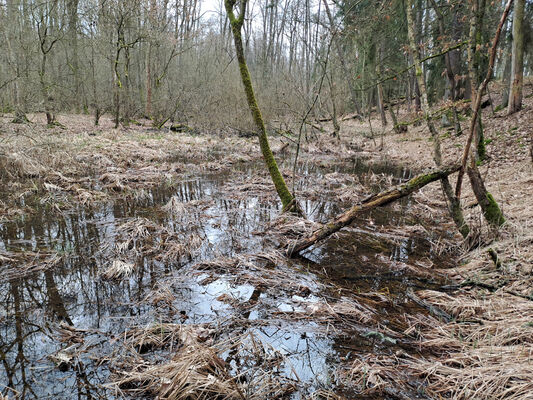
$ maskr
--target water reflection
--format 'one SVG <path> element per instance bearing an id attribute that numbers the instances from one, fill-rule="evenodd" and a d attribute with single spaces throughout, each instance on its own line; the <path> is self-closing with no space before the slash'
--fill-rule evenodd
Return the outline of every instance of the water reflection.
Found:
<path id="1" fill-rule="evenodd" d="M 130 277 L 114 282 L 102 280 L 100 274 L 113 259 L 115 247 L 122 242 L 120 227 L 135 218 L 146 218 L 179 235 L 196 229 L 204 240 L 193 261 L 260 251 L 263 245 L 262 237 L 253 235 L 279 214 L 278 202 L 251 195 L 244 198 L 234 198 L 223 190 L 227 177 L 219 175 L 206 175 L 170 186 L 157 187 L 138 196 L 90 207 L 78 207 L 62 215 L 43 206 L 18 220 L 0 224 L 0 250 L 12 256 L 1 262 L 0 278 L 6 271 L 20 271 L 20 279 L 0 279 L 0 383 L 0 392 L 22 398 L 114 398 L 114 393 L 104 388 L 110 374 L 104 357 L 113 353 L 112 342 L 119 339 L 128 326 L 148 324 L 161 317 L 155 305 L 144 300 L 176 271 L 172 268 L 183 268 L 188 262 L 161 262 L 155 254 L 145 254 L 136 259 L 136 268 Z M 165 318 L 174 322 L 198 323 L 209 322 L 234 310 L 220 296 L 232 296 L 235 302 L 245 304 L 241 316 L 250 320 L 265 318 L 270 311 L 256 307 L 259 298 L 281 311 L 286 303 L 251 285 L 233 285 L 224 277 L 205 285 L 199 277 L 184 276 L 183 281 L 174 281 L 172 291 L 175 296 Z M 280 373 L 303 382 L 315 382 L 314 387 L 330 381 L 339 346 L 335 339 L 314 337 L 308 324 L 297 329 L 269 326 L 250 329 L 249 333 L 256 335 L 267 351 L 281 352 L 290 362 L 280 366 Z M 380 267 L 387 268 L 386 262 L 379 263 L 377 254 L 385 254 L 393 260 L 406 262 L 420 243 L 414 237 L 390 244 L 379 240 L 365 241 L 369 234 L 347 232 L 338 239 L 327 241 L 315 250 L 314 258 L 320 269 L 342 281 Z M 325 221 L 346 207 L 329 200 L 304 200 L 302 205 L 307 216 L 314 221 Z M 35 273 L 23 273 L 29 253 L 58 253 L 61 259 Z M 305 190 L 313 176 L 319 177 L 332 169 L 308 163 L 301 166 L 298 190 Z M 374 212 L 370 217 L 377 224 L 405 224 L 405 211 L 393 212 L 389 209 Z M 170 216 L 159 209 L 173 197 L 184 203 L 199 203 L 180 216 Z M 61 325 L 85 332 L 81 342 L 61 339 Z M 335 169 L 339 172 L 362 174 L 369 168 L 359 162 Z M 384 167 L 380 173 L 407 178 L 409 171 Z M 373 280 L 371 289 L 378 290 L 392 281 L 386 278 Z M 65 368 L 58 368 L 58 355 L 65 356 L 66 348 L 70 358 Z M 253 171 L 243 170 L 244 177 L 253 175 Z"/>

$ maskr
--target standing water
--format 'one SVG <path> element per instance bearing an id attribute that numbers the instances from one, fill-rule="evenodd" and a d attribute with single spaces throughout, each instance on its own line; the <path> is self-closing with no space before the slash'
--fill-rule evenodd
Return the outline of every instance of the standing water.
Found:
<path id="1" fill-rule="evenodd" d="M 91 206 L 78 206 L 63 214 L 31 198 L 23 200 L 33 206 L 34 212 L 19 219 L 0 224 L 0 393 L 17 398 L 115 398 L 139 396 L 146 382 L 128 378 L 122 380 L 132 368 L 127 362 L 145 363 L 145 367 L 165 364 L 185 344 L 186 340 L 140 341 L 130 339 L 144 327 L 195 327 L 195 337 L 220 348 L 219 356 L 232 380 L 245 398 L 305 398 L 324 390 L 347 396 L 358 391 L 339 376 L 341 367 L 369 353 L 416 350 L 398 334 L 405 329 L 403 315 L 426 312 L 411 302 L 407 295 L 411 288 L 433 288 L 443 283 L 419 265 L 445 262 L 432 252 L 428 238 L 409 214 L 411 199 L 364 215 L 349 228 L 291 261 L 272 253 L 273 243 L 263 232 L 281 213 L 276 199 L 261 191 L 265 178 L 258 184 L 256 165 L 235 168 L 231 174 L 207 174 L 185 181 L 141 191 L 134 196 Z M 360 163 L 325 168 L 310 164 L 301 165 L 297 190 L 308 194 L 316 180 L 336 176 L 320 196 L 302 197 L 302 206 L 309 219 L 323 223 L 350 205 L 350 200 L 335 201 L 335 190 L 347 187 L 355 178 L 369 191 L 410 176 L 410 171 L 384 164 L 371 166 Z M 156 397 L 156 392 L 147 390 L 141 396 Z M 252 182 L 249 189 L 241 193 L 246 182 Z"/>

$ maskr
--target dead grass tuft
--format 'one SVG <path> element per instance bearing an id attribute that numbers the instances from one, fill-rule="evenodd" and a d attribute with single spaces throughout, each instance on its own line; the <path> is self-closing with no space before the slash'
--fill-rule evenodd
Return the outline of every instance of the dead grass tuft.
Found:
<path id="1" fill-rule="evenodd" d="M 119 226 L 117 230 L 121 239 L 117 241 L 114 247 L 114 253 L 119 257 L 127 259 L 135 260 L 148 255 L 154 256 L 157 260 L 179 264 L 190 261 L 198 249 L 202 246 L 204 238 L 194 230 L 184 229 L 184 232 L 175 232 L 172 227 L 167 227 L 156 223 L 145 218 L 134 218 Z"/>
<path id="2" fill-rule="evenodd" d="M 63 259 L 55 253 L 49 252 L 39 252 L 39 253 L 28 251 L 22 252 L 12 252 L 0 250 L 0 265 L 2 268 L 0 274 L 1 280 L 8 281 L 23 278 L 41 271 L 51 269 L 61 263 Z"/>
<path id="3" fill-rule="evenodd" d="M 211 333 L 206 328 L 199 326 L 172 324 L 157 324 L 142 328 L 135 328 L 126 333 L 126 344 L 138 350 L 169 345 L 176 346 L 170 351 L 175 355 L 166 363 L 149 365 L 145 362 L 135 363 L 115 374 L 113 385 L 117 388 L 133 388 L 137 392 L 154 394 L 163 399 L 245 399 L 234 378 L 230 376 L 227 365 L 220 357 L 221 351 L 205 343 Z"/>
<path id="4" fill-rule="evenodd" d="M 126 262 L 119 260 L 113 260 L 110 267 L 101 273 L 101 278 L 108 280 L 117 280 L 131 276 L 133 272 L 134 268 L 134 264 Z"/>

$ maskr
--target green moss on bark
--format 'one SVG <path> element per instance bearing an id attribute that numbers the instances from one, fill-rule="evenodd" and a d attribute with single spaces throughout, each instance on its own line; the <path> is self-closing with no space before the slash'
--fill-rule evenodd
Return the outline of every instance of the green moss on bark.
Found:
<path id="1" fill-rule="evenodd" d="M 479 119 L 478 126 L 478 136 L 477 151 L 478 159 L 479 161 L 483 161 L 487 158 L 486 151 L 486 145 L 484 136 L 484 132 L 483 125 L 481 121 L 481 119 Z"/>
<path id="2" fill-rule="evenodd" d="M 247 0 L 241 0 L 239 16 L 237 18 L 232 10 L 237 1 L 233 0 L 225 0 L 225 6 L 230 23 L 234 40 L 239 69 L 247 100 L 254 122 L 258 129 L 258 135 L 261 151 L 272 180 L 275 186 L 277 192 L 282 202 L 284 208 L 288 208 L 289 204 L 293 201 L 293 197 L 288 188 L 280 172 L 277 164 L 269 145 L 265 124 L 255 97 L 250 74 L 246 63 L 242 41 L 241 29 L 244 21 Z"/>
<path id="3" fill-rule="evenodd" d="M 501 210 L 492 195 L 487 191 L 486 197 L 488 204 L 483 211 L 484 211 L 485 217 L 491 224 L 498 226 L 502 226 L 506 221 Z"/>

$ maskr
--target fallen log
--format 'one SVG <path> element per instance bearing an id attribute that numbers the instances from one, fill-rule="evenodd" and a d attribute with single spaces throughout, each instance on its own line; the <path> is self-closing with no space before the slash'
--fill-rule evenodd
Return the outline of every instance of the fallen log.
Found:
<path id="1" fill-rule="evenodd" d="M 383 206 L 408 195 L 418 190 L 428 184 L 446 177 L 459 170 L 460 165 L 454 165 L 419 175 L 396 187 L 370 196 L 333 220 L 325 224 L 320 228 L 308 236 L 297 240 L 288 246 L 287 255 L 290 257 L 297 254 L 352 223 L 359 214 L 378 207 Z"/>

